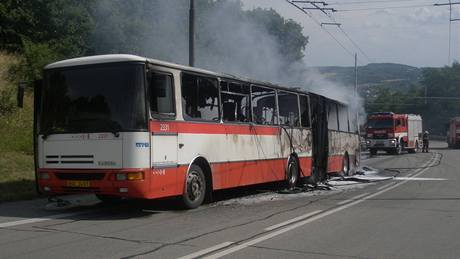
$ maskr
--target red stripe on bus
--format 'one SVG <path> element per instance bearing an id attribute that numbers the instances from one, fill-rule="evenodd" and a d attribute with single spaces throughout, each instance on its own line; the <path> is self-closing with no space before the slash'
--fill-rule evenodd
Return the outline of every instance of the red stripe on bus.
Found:
<path id="1" fill-rule="evenodd" d="M 50 180 L 39 180 L 39 184 L 42 190 L 45 185 L 51 189 L 50 193 L 59 194 L 79 192 L 84 192 L 86 188 L 72 189 L 66 187 L 67 181 L 58 179 L 54 174 L 58 172 L 79 173 L 107 173 L 103 181 L 92 180 L 87 191 L 108 195 L 115 195 L 127 197 L 152 199 L 182 195 L 185 188 L 186 173 L 188 169 L 188 165 L 184 165 L 177 167 L 170 168 L 136 169 L 112 169 L 106 170 L 102 169 L 84 170 L 72 169 L 68 170 L 64 169 L 39 169 L 39 172 L 46 172 L 50 174 Z M 249 161 L 238 162 L 218 163 L 211 164 L 213 183 L 213 189 L 216 190 L 285 180 L 287 160 L 285 157 L 280 159 Z M 138 172 L 140 171 L 144 172 L 144 180 L 134 181 L 117 181 L 115 177 L 116 173 L 126 172 Z M 300 157 L 299 161 L 301 169 L 301 177 L 306 177 L 311 175 L 311 168 L 312 162 L 311 157 Z M 120 193 L 120 188 L 127 188 L 127 192 Z"/>
<path id="2" fill-rule="evenodd" d="M 328 159 L 328 173 L 333 173 L 342 171 L 343 165 L 343 156 L 341 155 L 333 155 L 335 156 L 330 156 Z"/>
<path id="3" fill-rule="evenodd" d="M 227 134 L 250 135 L 280 135 L 280 127 L 276 126 L 250 125 L 236 125 L 216 123 L 185 122 L 179 121 L 160 121 L 150 121 L 150 131 L 153 133 L 172 133 L 195 134 Z"/>

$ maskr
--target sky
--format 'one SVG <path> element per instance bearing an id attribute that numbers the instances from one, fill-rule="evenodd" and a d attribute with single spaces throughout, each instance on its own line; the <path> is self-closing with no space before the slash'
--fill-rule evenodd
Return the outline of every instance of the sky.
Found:
<path id="1" fill-rule="evenodd" d="M 354 66 L 354 53 L 358 53 L 359 64 L 364 65 L 370 63 L 399 63 L 419 67 L 438 67 L 447 65 L 449 60 L 449 6 L 432 6 L 436 3 L 448 3 L 449 0 L 325 0 L 329 7 L 338 10 L 332 14 L 333 19 L 340 24 L 343 30 L 355 44 L 353 44 L 337 26 L 320 26 L 311 18 L 284 0 L 242 0 L 245 9 L 250 9 L 258 7 L 274 9 L 284 17 L 298 22 L 304 27 L 303 34 L 309 36 L 310 41 L 306 50 L 305 63 L 310 66 Z M 460 21 L 452 22 L 451 47 L 451 61 L 460 60 Z M 318 23 L 331 22 L 331 18 L 317 10 L 309 11 Z M 452 19 L 460 19 L 460 4 L 452 7 Z M 337 40 L 340 44 L 335 41 L 325 30 L 329 31 Z"/>

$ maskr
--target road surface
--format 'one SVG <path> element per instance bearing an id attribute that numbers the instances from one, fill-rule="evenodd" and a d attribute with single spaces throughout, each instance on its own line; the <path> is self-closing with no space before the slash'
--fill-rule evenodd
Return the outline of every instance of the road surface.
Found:
<path id="1" fill-rule="evenodd" d="M 0 258 L 227 258 L 458 258 L 460 254 L 460 190 L 459 186 L 460 150 L 448 150 L 443 143 L 433 143 L 437 146 L 429 153 L 405 154 L 398 156 L 382 155 L 364 160 L 363 164 L 380 170 L 379 174 L 369 171 L 358 179 L 336 180 L 318 190 L 292 194 L 275 192 L 272 186 L 262 186 L 217 194 L 218 201 L 190 211 L 176 210 L 169 201 L 157 202 L 128 201 L 115 205 L 102 205 L 89 196 L 74 198 L 83 206 L 61 209 L 46 204 L 46 199 L 0 204 Z"/>

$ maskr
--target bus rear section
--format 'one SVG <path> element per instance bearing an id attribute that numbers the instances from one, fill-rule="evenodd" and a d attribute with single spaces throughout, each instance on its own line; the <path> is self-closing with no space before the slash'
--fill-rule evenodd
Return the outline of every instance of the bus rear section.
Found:
<path id="1" fill-rule="evenodd" d="M 449 123 L 447 137 L 448 146 L 451 148 L 460 148 L 460 117 L 454 117 L 456 118 L 452 118 Z"/>

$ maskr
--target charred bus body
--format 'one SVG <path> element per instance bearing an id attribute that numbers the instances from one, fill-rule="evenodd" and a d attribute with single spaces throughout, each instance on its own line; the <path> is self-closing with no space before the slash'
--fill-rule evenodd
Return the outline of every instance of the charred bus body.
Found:
<path id="1" fill-rule="evenodd" d="M 35 112 L 34 135 L 37 187 L 39 191 L 51 195 L 77 193 L 94 193 L 102 199 L 125 197 L 150 199 L 178 196 L 186 208 L 195 208 L 211 195 L 212 191 L 255 184 L 278 181 L 290 187 L 297 185 L 301 177 L 313 183 L 326 179 L 329 173 L 353 174 L 359 164 L 359 142 L 357 116 L 343 103 L 315 94 L 262 82 L 253 81 L 209 71 L 131 55 L 103 55 L 61 61 L 45 66 L 44 81 L 35 83 Z"/>

